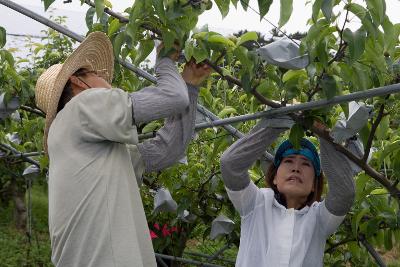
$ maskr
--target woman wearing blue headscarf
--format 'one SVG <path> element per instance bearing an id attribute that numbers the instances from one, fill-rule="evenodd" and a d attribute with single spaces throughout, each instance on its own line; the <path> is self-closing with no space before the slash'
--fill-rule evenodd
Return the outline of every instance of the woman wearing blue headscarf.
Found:
<path id="1" fill-rule="evenodd" d="M 320 139 L 321 160 L 315 146 L 308 139 L 302 139 L 300 149 L 296 149 L 288 140 L 283 142 L 277 149 L 274 160 L 266 174 L 266 181 L 268 188 L 258 188 L 249 177 L 248 170 L 280 134 L 291 126 L 294 122 L 288 117 L 281 117 L 263 121 L 225 151 L 221 158 L 221 172 L 230 199 L 241 217 L 241 234 L 239 250 L 235 266 L 246 267 L 293 267 L 310 266 L 314 267 L 323 266 L 323 257 L 326 240 L 339 226 L 350 209 L 354 199 L 355 191 L 353 179 L 354 173 L 348 160 L 327 141 Z M 324 173 L 327 177 L 329 189 L 325 199 L 321 200 L 323 187 Z"/>

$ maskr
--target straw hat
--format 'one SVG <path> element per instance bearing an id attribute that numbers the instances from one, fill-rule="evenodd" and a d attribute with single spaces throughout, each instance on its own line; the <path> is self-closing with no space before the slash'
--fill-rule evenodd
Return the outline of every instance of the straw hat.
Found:
<path id="1" fill-rule="evenodd" d="M 47 154 L 47 139 L 50 126 L 57 114 L 58 103 L 64 88 L 71 75 L 81 68 L 86 68 L 90 70 L 107 70 L 108 74 L 108 82 L 111 83 L 113 74 L 114 62 L 113 50 L 112 45 L 108 37 L 103 32 L 92 32 L 87 37 L 69 57 L 65 60 L 64 64 L 56 64 L 47 69 L 38 79 L 35 89 L 35 94 L 36 104 L 40 109 L 46 113 L 44 136 L 44 148 Z"/>

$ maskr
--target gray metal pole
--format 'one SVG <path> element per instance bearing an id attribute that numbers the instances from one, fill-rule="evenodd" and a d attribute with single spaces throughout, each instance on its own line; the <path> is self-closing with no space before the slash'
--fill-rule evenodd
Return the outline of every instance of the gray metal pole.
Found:
<path id="1" fill-rule="evenodd" d="M 242 115 L 214 121 L 210 122 L 201 123 L 196 125 L 196 129 L 201 129 L 218 126 L 222 126 L 228 124 L 247 121 L 257 119 L 262 117 L 267 118 L 273 117 L 279 115 L 283 115 L 301 111 L 331 106 L 336 104 L 359 100 L 373 97 L 387 95 L 393 93 L 400 93 L 400 83 L 391 85 L 380 87 L 363 91 L 341 96 L 336 96 L 329 100 L 326 99 L 289 106 L 283 107 L 255 113 L 251 114 Z"/>
<path id="2" fill-rule="evenodd" d="M 54 22 L 22 6 L 11 1 L 5 0 L 0 0 L 0 4 L 2 4 L 16 11 L 37 21 L 57 31 L 62 33 L 79 42 L 82 42 L 84 38 L 82 35 L 77 34 Z"/>
<path id="3" fill-rule="evenodd" d="M 199 266 L 210 267 L 224 267 L 222 266 L 213 264 L 205 263 L 189 259 L 167 255 L 156 253 L 155 252 L 156 257 L 158 257 L 181 262 L 195 265 Z"/>
<path id="4" fill-rule="evenodd" d="M 36 13 L 29 10 L 24 7 L 13 2 L 8 0 L 0 0 L 0 3 L 41 23 L 63 34 L 79 42 L 83 41 L 84 37 L 75 33 L 60 25 Z M 120 58 L 116 59 L 121 65 L 134 72 L 138 75 L 148 80 L 153 83 L 156 83 L 156 78 L 150 74 L 138 68 L 132 64 Z M 198 110 L 214 121 L 220 119 L 210 111 L 204 107 L 198 104 Z M 234 136 L 239 138 L 244 135 L 233 127 L 224 125 L 225 129 Z"/>
<path id="5" fill-rule="evenodd" d="M 28 157 L 23 155 L 24 154 L 18 151 L 14 148 L 6 144 L 0 143 L 0 148 L 4 149 L 2 150 L 7 150 L 12 152 L 15 156 L 21 157 L 24 161 L 28 162 L 37 166 L 40 168 L 40 166 L 39 162 L 35 161 Z"/>
<path id="6" fill-rule="evenodd" d="M 186 252 L 185 250 L 184 254 L 200 257 L 207 258 L 207 260 L 211 256 L 203 253 L 191 252 Z M 235 261 L 234 260 L 230 260 L 225 258 L 222 258 L 220 255 L 217 259 L 217 260 L 226 262 L 234 265 L 235 263 Z"/>

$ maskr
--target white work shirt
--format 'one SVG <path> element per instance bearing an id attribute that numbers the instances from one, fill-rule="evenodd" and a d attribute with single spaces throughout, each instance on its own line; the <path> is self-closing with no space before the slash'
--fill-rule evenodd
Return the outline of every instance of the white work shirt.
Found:
<path id="1" fill-rule="evenodd" d="M 52 250 L 52 262 L 56 267 L 156 267 L 156 262 L 136 177 L 142 173 L 144 167 L 136 146 L 138 142 L 136 127 L 132 121 L 132 101 L 127 93 L 119 89 L 106 89 L 98 88 L 83 91 L 72 99 L 57 116 L 51 125 L 48 138 L 49 158 L 49 228 Z"/>
<path id="2" fill-rule="evenodd" d="M 236 263 L 236 267 L 302 267 L 314 267 L 323 266 L 323 257 L 326 240 L 330 234 L 334 232 L 343 220 L 345 216 L 336 216 L 330 213 L 325 206 L 325 202 L 314 202 L 311 207 L 307 206 L 300 210 L 288 209 L 282 205 L 275 199 L 273 190 L 269 188 L 260 189 L 251 181 L 249 185 L 244 189 L 239 191 L 232 191 L 226 188 L 229 196 L 234 206 L 241 216 L 241 230 L 240 245 Z"/>

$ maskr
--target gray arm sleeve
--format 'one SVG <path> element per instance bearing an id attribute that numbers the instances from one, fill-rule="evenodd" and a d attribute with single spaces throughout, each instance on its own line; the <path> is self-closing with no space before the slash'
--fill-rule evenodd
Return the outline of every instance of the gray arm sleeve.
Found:
<path id="1" fill-rule="evenodd" d="M 280 133 L 286 130 L 286 128 L 259 128 L 256 126 L 249 134 L 239 139 L 225 151 L 221 157 L 221 171 L 223 180 L 227 188 L 234 191 L 238 191 L 247 187 L 250 182 L 250 178 L 248 172 L 249 169 L 260 156 L 265 152 L 267 147 L 278 137 Z"/>
<path id="2" fill-rule="evenodd" d="M 184 156 L 185 150 L 191 139 L 194 132 L 198 93 L 198 88 L 188 84 L 189 106 L 179 114 L 176 114 L 166 119 L 165 124 L 162 128 L 158 130 L 154 138 L 145 140 L 144 142 L 138 144 L 138 148 L 143 160 L 145 167 L 145 172 L 158 171 L 168 167 Z"/>
<path id="3" fill-rule="evenodd" d="M 353 179 L 352 170 L 349 160 L 339 152 L 327 141 L 321 138 L 320 139 L 321 161 L 322 168 L 328 180 L 329 190 L 325 202 L 326 208 L 333 214 L 337 216 L 343 216 L 349 211 L 353 203 L 355 195 L 355 187 Z"/>
<path id="4" fill-rule="evenodd" d="M 169 117 L 182 112 L 186 109 L 189 104 L 187 89 L 186 85 L 178 71 L 174 62 L 170 58 L 164 57 L 166 58 L 158 59 L 155 68 L 157 81 L 157 85 L 146 87 L 136 92 L 130 93 L 133 105 L 133 116 L 136 124 Z"/>

